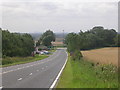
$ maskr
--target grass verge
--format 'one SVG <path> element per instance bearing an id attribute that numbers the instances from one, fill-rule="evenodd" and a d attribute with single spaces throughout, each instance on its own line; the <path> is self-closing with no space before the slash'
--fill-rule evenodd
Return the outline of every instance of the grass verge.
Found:
<path id="1" fill-rule="evenodd" d="M 71 60 L 70 56 L 69 55 L 68 61 L 64 70 L 56 87 L 57 88 L 118 88 L 118 74 L 117 67 L 116 67 L 112 65 L 96 65 L 93 63 L 82 59 L 78 61 L 78 60 L 75 61 Z"/>
<path id="2" fill-rule="evenodd" d="M 27 63 L 40 60 L 44 59 L 48 57 L 48 55 L 42 55 L 38 56 L 40 55 L 35 55 L 35 57 L 7 57 L 2 59 L 2 67 L 5 67 L 14 65 Z"/>

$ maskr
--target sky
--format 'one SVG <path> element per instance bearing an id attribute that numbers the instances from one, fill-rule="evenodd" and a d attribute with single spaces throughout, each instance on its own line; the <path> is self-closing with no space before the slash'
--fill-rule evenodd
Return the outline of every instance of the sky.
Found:
<path id="1" fill-rule="evenodd" d="M 78 32 L 81 30 L 85 31 L 88 30 L 92 29 L 95 26 L 102 26 L 107 29 L 116 29 L 114 30 L 118 31 L 118 1 L 116 0 L 3 0 L 5 1 L 1 1 L 0 6 L 0 27 L 2 27 L 2 29 L 6 29 L 10 31 L 11 32 L 33 33 L 44 32 L 49 29 L 55 32 L 62 32 L 63 30 L 66 32 Z"/>

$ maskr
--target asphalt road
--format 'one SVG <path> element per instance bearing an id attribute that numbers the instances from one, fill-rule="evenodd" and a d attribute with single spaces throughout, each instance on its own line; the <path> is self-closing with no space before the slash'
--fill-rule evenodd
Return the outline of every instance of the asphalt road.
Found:
<path id="1" fill-rule="evenodd" d="M 50 87 L 54 81 L 61 69 L 65 62 L 67 58 L 67 54 L 65 49 L 57 49 L 57 50 L 54 54 L 47 58 L 39 61 L 29 63 L 25 64 L 17 65 L 3 68 L 2 71 L 2 87 L 5 88 L 50 88 Z"/>

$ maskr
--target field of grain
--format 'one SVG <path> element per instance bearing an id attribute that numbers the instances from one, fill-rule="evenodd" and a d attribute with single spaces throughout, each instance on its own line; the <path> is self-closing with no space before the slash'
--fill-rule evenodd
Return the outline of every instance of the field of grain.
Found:
<path id="1" fill-rule="evenodd" d="M 93 61 L 97 63 L 98 62 L 101 64 L 112 64 L 118 66 L 118 48 L 116 47 L 111 47 L 109 48 L 95 49 L 93 50 L 81 51 L 85 59 Z"/>

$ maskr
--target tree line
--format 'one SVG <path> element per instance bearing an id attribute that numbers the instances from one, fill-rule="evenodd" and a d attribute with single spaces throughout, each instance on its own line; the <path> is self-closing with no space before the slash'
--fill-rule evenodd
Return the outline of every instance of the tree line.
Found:
<path id="1" fill-rule="evenodd" d="M 65 41 L 65 42 L 67 46 L 67 50 L 72 53 L 79 52 L 81 50 L 85 50 L 99 48 L 103 47 L 116 46 L 120 46 L 120 35 L 113 29 L 104 29 L 104 27 L 100 26 L 96 26 L 98 27 L 93 27 L 93 28 L 89 30 L 84 32 L 81 30 L 80 31 L 77 35 L 77 33 L 70 33 L 66 36 Z"/>
<path id="2" fill-rule="evenodd" d="M 32 36 L 30 34 L 26 34 L 25 32 L 25 34 L 15 33 L 11 33 L 7 30 L 4 30 L 0 29 L 1 32 L 2 30 L 2 53 L 3 57 L 7 56 L 11 57 L 16 56 L 20 56 L 25 57 L 26 56 L 30 56 L 34 49 L 34 42 Z"/>

